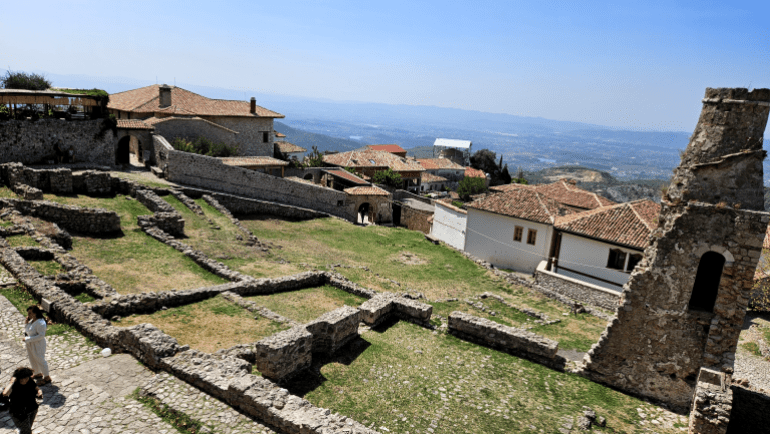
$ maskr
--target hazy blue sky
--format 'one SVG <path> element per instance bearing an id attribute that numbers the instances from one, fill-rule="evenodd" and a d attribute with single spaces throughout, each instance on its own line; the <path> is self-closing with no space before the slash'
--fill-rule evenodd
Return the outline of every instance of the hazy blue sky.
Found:
<path id="1" fill-rule="evenodd" d="M 92 76 L 126 89 L 151 81 L 199 85 L 276 94 L 342 100 L 443 106 L 644 129 L 693 130 L 705 87 L 770 87 L 770 1 L 742 2 L 651 2 L 445 1 L 427 2 L 405 1 L 372 2 L 352 1 L 137 1 L 118 2 L 71 0 L 66 1 L 6 2 L 0 10 L 0 68 Z"/>

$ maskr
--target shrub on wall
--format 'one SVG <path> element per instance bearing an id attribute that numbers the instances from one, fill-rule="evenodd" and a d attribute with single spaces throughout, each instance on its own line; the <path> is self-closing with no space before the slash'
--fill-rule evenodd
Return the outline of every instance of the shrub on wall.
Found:
<path id="1" fill-rule="evenodd" d="M 3 88 L 8 89 L 37 90 L 45 90 L 51 88 L 51 82 L 42 75 L 34 73 L 16 72 L 8 70 L 5 76 L 0 79 L 0 84 Z"/>
<path id="2" fill-rule="evenodd" d="M 217 143 L 203 137 L 199 137 L 191 141 L 187 139 L 179 138 L 174 138 L 171 144 L 173 148 L 180 151 L 215 157 L 228 157 L 237 155 L 238 150 L 236 146 L 231 146 L 221 143 Z"/>
<path id="3" fill-rule="evenodd" d="M 389 167 L 387 170 L 381 171 L 376 172 L 372 178 L 373 182 L 377 184 L 384 184 L 388 186 L 397 188 L 402 185 L 402 179 L 400 174 L 391 170 Z"/>

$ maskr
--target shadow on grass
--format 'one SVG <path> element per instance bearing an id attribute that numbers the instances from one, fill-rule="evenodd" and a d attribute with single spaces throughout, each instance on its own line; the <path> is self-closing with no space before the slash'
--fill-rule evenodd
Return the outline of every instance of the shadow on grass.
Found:
<path id="1" fill-rule="evenodd" d="M 308 393 L 313 391 L 325 383 L 327 379 L 321 372 L 322 367 L 328 364 L 337 363 L 347 366 L 351 364 L 367 349 L 372 345 L 361 337 L 357 337 L 333 354 L 329 355 L 314 353 L 311 367 L 294 377 L 280 384 L 284 387 L 292 394 L 299 396 L 304 396 Z"/>

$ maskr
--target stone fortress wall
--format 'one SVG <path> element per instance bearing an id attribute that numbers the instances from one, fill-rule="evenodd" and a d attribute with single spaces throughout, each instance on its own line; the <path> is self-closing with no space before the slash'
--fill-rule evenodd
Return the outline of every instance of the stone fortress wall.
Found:
<path id="1" fill-rule="evenodd" d="M 115 153 L 117 142 L 112 130 L 103 131 L 103 120 L 68 121 L 57 119 L 40 119 L 35 121 L 27 120 L 9 120 L 0 122 L 0 163 L 17 162 L 28 164 L 44 163 L 55 160 L 55 153 L 54 146 L 60 139 L 64 149 L 74 148 L 74 157 L 76 162 L 86 162 L 98 165 L 113 165 L 115 161 Z"/>

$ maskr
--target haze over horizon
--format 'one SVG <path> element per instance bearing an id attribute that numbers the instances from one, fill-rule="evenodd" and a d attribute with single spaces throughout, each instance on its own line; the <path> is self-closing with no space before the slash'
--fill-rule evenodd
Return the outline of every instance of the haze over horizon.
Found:
<path id="1" fill-rule="evenodd" d="M 770 11 L 768 2 L 744 2 L 737 6 L 708 2 L 654 2 L 646 4 L 539 2 L 512 5 L 507 2 L 454 3 L 434 2 L 390 2 L 386 5 L 366 5 L 342 1 L 315 1 L 291 4 L 239 2 L 158 2 L 138 1 L 107 8 L 100 2 L 81 0 L 64 3 L 44 1 L 36 4 L 34 26 L 54 31 L 30 32 L 28 20 L 28 7 L 16 2 L 5 6 L 0 21 L 2 34 L 24 36 L 0 39 L 0 66 L 13 70 L 44 72 L 56 78 L 79 77 L 113 93 L 157 82 L 244 92 L 243 99 L 254 93 L 284 98 L 444 107 L 584 123 L 641 131 L 692 131 L 700 111 L 700 100 L 706 87 L 770 87 L 770 30 L 763 19 Z M 66 80 L 54 80 L 56 85 L 69 86 Z"/>

